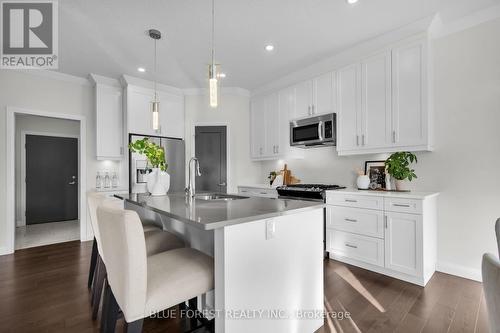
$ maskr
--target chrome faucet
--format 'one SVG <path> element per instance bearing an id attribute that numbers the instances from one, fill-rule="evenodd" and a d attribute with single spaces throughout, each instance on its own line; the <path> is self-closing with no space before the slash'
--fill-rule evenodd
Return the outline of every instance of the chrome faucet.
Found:
<path id="1" fill-rule="evenodd" d="M 200 166 L 199 161 L 196 157 L 194 157 L 189 160 L 188 164 L 189 172 L 189 177 L 188 186 L 186 189 L 186 194 L 190 197 L 194 197 L 196 193 L 195 184 L 195 177 L 197 176 L 201 176 Z M 195 169 L 193 168 L 192 167 L 193 163 L 192 163 L 194 160 L 194 165 Z"/>

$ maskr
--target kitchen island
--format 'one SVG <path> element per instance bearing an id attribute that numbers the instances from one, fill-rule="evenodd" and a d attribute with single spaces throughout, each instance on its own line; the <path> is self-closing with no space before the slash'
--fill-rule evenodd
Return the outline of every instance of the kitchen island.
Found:
<path id="1" fill-rule="evenodd" d="M 219 198 L 201 195 L 191 199 L 182 193 L 163 196 L 151 196 L 144 194 L 125 194 L 116 196 L 125 201 L 125 208 L 137 211 L 142 219 L 155 223 L 185 239 L 187 245 L 213 256 L 215 264 L 215 292 L 198 298 L 198 308 L 206 311 L 215 317 L 215 329 L 217 333 L 246 332 L 314 332 L 323 325 L 323 212 L 324 204 L 320 202 L 252 197 L 231 196 Z"/>

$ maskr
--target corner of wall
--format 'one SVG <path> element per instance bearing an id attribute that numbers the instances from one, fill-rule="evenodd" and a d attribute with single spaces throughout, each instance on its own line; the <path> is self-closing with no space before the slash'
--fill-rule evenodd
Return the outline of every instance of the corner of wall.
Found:
<path id="1" fill-rule="evenodd" d="M 447 262 L 438 261 L 436 265 L 436 270 L 440 272 L 461 277 L 464 278 L 480 282 L 482 282 L 482 275 L 480 270 Z"/>

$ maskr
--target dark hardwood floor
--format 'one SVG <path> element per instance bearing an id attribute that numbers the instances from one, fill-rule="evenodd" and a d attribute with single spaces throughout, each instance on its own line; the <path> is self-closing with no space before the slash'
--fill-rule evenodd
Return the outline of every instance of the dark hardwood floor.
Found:
<path id="1" fill-rule="evenodd" d="M 425 289 L 420 287 L 358 268 L 330 260 L 325 260 L 325 307 L 332 312 L 350 312 L 350 318 L 332 318 L 325 320 L 325 326 L 317 333 L 347 332 L 488 332 L 485 304 L 481 284 L 476 282 L 440 273 L 436 273 Z M 14 255 L 0 256 L 0 332 L 98 332 L 98 323 L 91 320 L 90 298 L 86 283 L 91 249 L 91 242 L 81 243 L 76 241 L 16 251 Z M 143 332 L 181 332 L 182 321 L 170 319 L 146 319 Z M 116 329 L 121 330 L 121 322 Z"/>

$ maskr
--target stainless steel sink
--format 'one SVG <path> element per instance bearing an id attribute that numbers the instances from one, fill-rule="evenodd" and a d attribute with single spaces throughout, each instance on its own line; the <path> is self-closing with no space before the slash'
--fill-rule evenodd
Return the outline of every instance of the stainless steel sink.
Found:
<path id="1" fill-rule="evenodd" d="M 211 193 L 207 193 L 203 194 L 199 194 L 195 195 L 196 200 L 197 199 L 209 201 L 227 201 L 244 199 L 248 199 L 249 197 L 242 196 L 236 195 L 223 194 Z"/>

